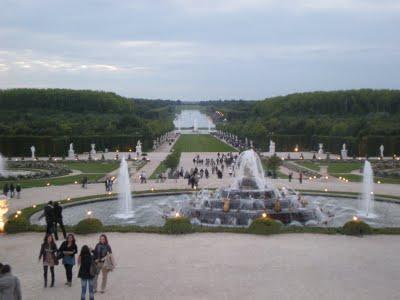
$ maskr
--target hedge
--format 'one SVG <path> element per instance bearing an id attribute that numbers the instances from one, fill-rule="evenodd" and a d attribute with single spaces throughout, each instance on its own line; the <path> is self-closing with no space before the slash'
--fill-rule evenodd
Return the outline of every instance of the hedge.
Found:
<path id="1" fill-rule="evenodd" d="M 248 233 L 266 235 L 279 233 L 281 229 L 281 223 L 278 222 L 270 218 L 266 217 L 262 217 L 255 219 L 251 224 L 248 229 Z"/>
<path id="2" fill-rule="evenodd" d="M 193 228 L 191 223 L 190 222 L 189 218 L 183 217 L 176 217 L 172 218 L 168 218 L 164 226 L 164 231 L 168 234 L 182 234 L 191 233 L 193 232 Z"/>
<path id="3" fill-rule="evenodd" d="M 102 222 L 98 219 L 94 218 L 87 218 L 82 220 L 76 225 L 74 229 L 75 233 L 80 234 L 85 234 L 98 233 L 102 231 L 103 230 L 103 226 Z"/>
<path id="4" fill-rule="evenodd" d="M 358 236 L 372 234 L 372 228 L 366 223 L 362 221 L 358 220 L 353 220 L 344 224 L 343 228 L 342 229 L 343 234 L 347 235 Z"/>

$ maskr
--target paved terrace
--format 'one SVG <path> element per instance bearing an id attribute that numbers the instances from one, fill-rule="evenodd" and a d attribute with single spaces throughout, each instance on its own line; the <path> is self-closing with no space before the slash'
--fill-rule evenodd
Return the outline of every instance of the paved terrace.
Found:
<path id="1" fill-rule="evenodd" d="M 109 275 L 108 288 L 105 294 L 96 294 L 95 299 L 119 300 L 142 299 L 323 299 L 340 299 L 344 300 L 363 299 L 374 299 L 396 300 L 400 298 L 399 283 L 400 260 L 397 258 L 400 251 L 400 236 L 372 236 L 360 238 L 339 235 L 291 234 L 268 236 L 217 233 L 211 234 L 194 234 L 182 236 L 171 236 L 152 234 L 124 233 L 110 233 L 108 236 L 118 267 Z M 30 300 L 43 299 L 78 299 L 80 294 L 80 283 L 76 276 L 78 267 L 75 267 L 72 288 L 64 286 L 65 272 L 62 266 L 56 267 L 56 282 L 54 288 L 43 289 L 42 267 L 37 258 L 43 235 L 39 233 L 0 236 L 1 249 L 0 262 L 11 264 L 15 275 L 20 278 L 24 299 Z M 77 236 L 78 247 L 87 244 L 94 248 L 98 235 Z"/>

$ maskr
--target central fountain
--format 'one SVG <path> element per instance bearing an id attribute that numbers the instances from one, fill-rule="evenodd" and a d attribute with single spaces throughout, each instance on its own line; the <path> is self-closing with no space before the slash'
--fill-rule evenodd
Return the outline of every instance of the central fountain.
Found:
<path id="1" fill-rule="evenodd" d="M 134 212 L 132 207 L 132 203 L 131 186 L 128 165 L 124 155 L 122 157 L 119 171 L 119 175 L 117 179 L 118 196 L 119 208 L 119 212 L 114 216 L 121 219 L 129 219 L 134 216 Z"/>
<path id="2" fill-rule="evenodd" d="M 4 159 L 1 153 L 0 154 L 0 177 L 7 177 L 6 164 Z"/>
<path id="3" fill-rule="evenodd" d="M 371 165 L 371 164 L 367 159 L 364 164 L 363 173 L 363 183 L 362 187 L 361 204 L 361 211 L 363 215 L 369 217 L 373 216 L 374 200 L 374 195 L 373 186 L 374 188 L 373 171 Z"/>
<path id="4" fill-rule="evenodd" d="M 293 190 L 283 188 L 279 190 L 265 180 L 263 167 L 260 158 L 253 149 L 242 152 L 237 161 L 235 168 L 235 175 L 230 187 L 220 188 L 215 192 L 203 191 L 196 197 L 191 206 L 184 208 L 183 214 L 191 218 L 194 224 L 211 226 L 215 225 L 240 226 L 248 226 L 254 219 L 266 214 L 271 218 L 278 220 L 285 224 L 295 224 L 316 225 L 320 219 L 320 210 L 314 206 L 308 205 L 306 201 L 303 201 L 298 193 Z"/>

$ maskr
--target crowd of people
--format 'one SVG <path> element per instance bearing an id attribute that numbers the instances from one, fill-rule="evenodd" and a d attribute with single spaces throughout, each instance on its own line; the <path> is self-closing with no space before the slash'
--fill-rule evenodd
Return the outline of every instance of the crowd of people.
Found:
<path id="1" fill-rule="evenodd" d="M 43 265 L 44 287 L 48 287 L 48 273 L 49 269 L 51 278 L 50 287 L 54 287 L 55 277 L 54 270 L 61 259 L 64 266 L 67 280 L 66 285 L 71 287 L 73 275 L 73 267 L 76 263 L 75 256 L 78 252 L 78 248 L 75 238 L 73 234 L 66 234 L 65 228 L 63 223 L 62 206 L 57 202 L 49 201 L 45 208 L 43 213 L 46 223 L 46 234 L 40 249 L 39 256 L 39 260 L 42 260 Z M 82 299 L 85 299 L 86 291 L 88 288 L 90 299 L 93 299 L 93 295 L 97 290 L 97 284 L 98 278 L 101 272 L 102 278 L 100 293 L 104 293 L 107 282 L 108 272 L 112 270 L 114 266 L 111 247 L 108 242 L 106 235 L 102 234 L 96 247 L 92 249 L 85 244 L 81 249 L 78 259 L 80 266 L 78 277 L 81 278 L 82 290 Z M 60 226 L 65 240 L 61 244 L 58 248 L 56 242 L 58 239 L 58 225 Z"/>
<path id="2" fill-rule="evenodd" d="M 88 291 L 90 300 L 94 299 L 94 295 L 98 290 L 98 280 L 101 275 L 101 283 L 99 292 L 104 293 L 107 285 L 108 273 L 114 269 L 115 265 L 111 247 L 105 234 L 101 234 L 98 242 L 93 249 L 86 245 L 82 245 L 76 261 L 76 256 L 78 253 L 78 246 L 74 235 L 70 233 L 58 248 L 55 239 L 51 233 L 46 233 L 42 245 L 41 243 L 38 259 L 43 267 L 43 272 L 44 288 L 48 287 L 53 288 L 55 284 L 55 269 L 60 263 L 64 266 L 66 279 L 65 285 L 71 288 L 73 280 L 73 269 L 76 264 L 80 265 L 77 275 L 81 282 L 81 294 L 80 298 L 84 300 Z M 11 273 L 11 266 L 0 264 L 0 300 L 22 300 L 20 283 L 19 279 Z M 47 277 L 50 269 L 50 285 Z"/>
<path id="3" fill-rule="evenodd" d="M 10 185 L 7 183 L 6 182 L 3 186 L 3 195 L 7 197 L 12 198 L 17 197 L 15 198 L 20 199 L 21 193 L 21 186 L 18 182 L 17 184 L 11 183 Z"/>
<path id="4" fill-rule="evenodd" d="M 111 177 L 107 176 L 105 182 L 105 188 L 106 192 L 112 192 L 113 188 L 113 185 L 114 181 Z"/>
<path id="5" fill-rule="evenodd" d="M 106 235 L 102 234 L 99 238 L 99 241 L 93 250 L 87 245 L 83 245 L 78 256 L 77 261 L 79 268 L 77 275 L 81 280 L 81 299 L 85 299 L 87 291 L 89 292 L 89 298 L 94 300 L 94 295 L 98 290 L 98 280 L 101 274 L 102 279 L 99 292 L 104 293 L 106 289 L 108 273 L 114 269 L 115 265 L 114 259 L 112 255 L 112 250 Z M 55 267 L 58 266 L 60 261 L 64 267 L 66 276 L 66 281 L 65 285 L 71 287 L 73 278 L 73 268 L 76 264 L 76 259 L 75 257 L 78 252 L 78 247 L 74 234 L 68 234 L 65 240 L 61 244 L 58 248 L 52 234 L 47 232 L 41 245 L 38 260 L 42 262 L 43 268 L 44 288 L 48 288 L 48 270 L 50 270 L 50 288 L 54 287 L 55 281 Z"/>

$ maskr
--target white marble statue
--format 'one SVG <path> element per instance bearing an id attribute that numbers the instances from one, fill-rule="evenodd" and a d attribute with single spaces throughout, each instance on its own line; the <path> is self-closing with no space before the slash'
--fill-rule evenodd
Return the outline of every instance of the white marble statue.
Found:
<path id="1" fill-rule="evenodd" d="M 36 150 L 34 145 L 33 144 L 30 148 L 31 152 L 31 155 L 32 159 L 35 159 L 35 150 Z"/>
<path id="2" fill-rule="evenodd" d="M 75 155 L 73 147 L 73 143 L 70 143 L 68 153 L 68 157 L 72 159 L 76 158 L 75 157 Z"/>
<path id="3" fill-rule="evenodd" d="M 90 154 L 93 156 L 97 155 L 96 154 L 95 145 L 93 142 L 91 145 L 91 149 Z"/>
<path id="4" fill-rule="evenodd" d="M 323 145 L 322 143 L 319 143 L 319 147 L 318 154 L 320 157 L 324 154 Z"/>
<path id="5" fill-rule="evenodd" d="M 136 146 L 136 150 L 137 156 L 140 156 L 142 153 L 142 144 L 139 139 Z"/>
<path id="6" fill-rule="evenodd" d="M 274 155 L 275 153 L 275 141 L 274 143 L 271 139 L 270 141 L 269 148 L 269 153 L 270 155 Z"/>
<path id="7" fill-rule="evenodd" d="M 346 148 L 346 144 L 345 143 L 342 145 L 341 154 L 342 159 L 347 159 L 348 155 L 348 152 Z"/>
<path id="8" fill-rule="evenodd" d="M 383 144 L 379 147 L 380 153 L 380 157 L 384 157 L 384 145 Z"/>

